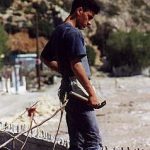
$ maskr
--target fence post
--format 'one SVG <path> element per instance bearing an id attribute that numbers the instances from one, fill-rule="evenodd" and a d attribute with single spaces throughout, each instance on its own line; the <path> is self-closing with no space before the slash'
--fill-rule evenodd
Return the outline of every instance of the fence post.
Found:
<path id="1" fill-rule="evenodd" d="M 12 143 L 12 150 L 15 150 L 15 140 L 13 140 Z"/>
<path id="2" fill-rule="evenodd" d="M 4 125 L 5 127 L 5 131 L 8 127 L 8 123 L 6 121 Z"/>

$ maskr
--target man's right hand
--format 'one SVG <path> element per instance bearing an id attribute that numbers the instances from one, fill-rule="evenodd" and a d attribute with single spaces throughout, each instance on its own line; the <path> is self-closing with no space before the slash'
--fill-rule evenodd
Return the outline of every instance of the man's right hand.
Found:
<path id="1" fill-rule="evenodd" d="M 89 96 L 88 100 L 89 106 L 90 104 L 93 108 L 97 108 L 101 103 L 100 100 L 98 100 L 96 96 Z"/>
<path id="2" fill-rule="evenodd" d="M 101 102 L 98 100 L 97 101 L 97 96 L 95 100 L 95 96 L 90 96 L 88 101 L 91 106 L 95 109 L 99 109 L 106 105 L 106 100 Z"/>

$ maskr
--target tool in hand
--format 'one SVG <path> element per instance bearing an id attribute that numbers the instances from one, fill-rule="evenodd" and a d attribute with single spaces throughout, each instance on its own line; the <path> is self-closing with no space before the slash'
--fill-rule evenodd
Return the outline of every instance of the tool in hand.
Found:
<path id="1" fill-rule="evenodd" d="M 84 101 L 88 101 L 88 97 L 85 97 L 75 92 L 71 91 L 70 90 L 69 95 L 70 95 L 75 97 L 79 99 Z M 106 105 L 106 100 L 102 101 L 104 102 L 98 104 L 95 108 L 95 109 L 99 109 Z"/>

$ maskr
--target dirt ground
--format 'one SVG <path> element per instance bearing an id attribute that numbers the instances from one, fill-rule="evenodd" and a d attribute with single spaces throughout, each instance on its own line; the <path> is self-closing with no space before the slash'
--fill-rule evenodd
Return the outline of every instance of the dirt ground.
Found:
<path id="1" fill-rule="evenodd" d="M 101 109 L 96 111 L 98 121 L 103 139 L 103 144 L 107 146 L 110 150 L 114 147 L 130 147 L 131 149 L 140 148 L 146 150 L 150 150 L 150 101 L 150 78 L 142 76 L 138 76 L 121 78 L 116 78 L 100 77 L 94 76 L 92 80 L 94 84 L 97 91 L 99 97 L 107 100 L 107 105 Z M 59 106 L 59 101 L 57 95 L 57 90 L 59 86 L 59 83 L 51 86 L 42 92 L 29 93 L 29 92 L 22 94 L 14 95 L 10 94 L 0 93 L 0 122 L 10 122 L 23 111 L 29 106 L 39 100 L 40 101 L 37 106 L 37 110 L 39 113 L 35 117 L 35 121 L 39 122 L 46 118 L 56 110 Z M 40 128 L 51 133 L 54 136 L 56 132 L 59 119 L 60 115 L 59 113 L 56 117 L 47 122 L 42 126 Z M 59 137 L 66 139 L 68 139 L 67 129 L 65 121 L 65 114 L 64 114 L 59 134 Z M 26 114 L 24 116 L 16 120 L 15 123 L 24 124 L 28 124 L 28 119 Z"/>

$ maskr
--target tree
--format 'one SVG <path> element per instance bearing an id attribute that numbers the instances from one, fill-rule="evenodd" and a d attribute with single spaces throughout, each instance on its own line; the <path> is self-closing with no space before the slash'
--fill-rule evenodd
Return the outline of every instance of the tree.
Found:
<path id="1" fill-rule="evenodd" d="M 13 2 L 13 0 L 0 0 L 0 9 L 6 9 L 10 7 Z"/>
<path id="2" fill-rule="evenodd" d="M 87 51 L 87 55 L 90 66 L 94 66 L 95 64 L 96 53 L 95 52 L 92 46 L 88 45 L 86 47 Z"/>
<path id="3" fill-rule="evenodd" d="M 128 33 L 121 31 L 111 33 L 107 41 L 106 48 L 106 50 L 105 48 L 107 58 L 111 66 L 111 68 L 116 67 L 114 68 L 125 67 L 129 69 L 126 69 L 127 72 L 130 71 L 130 75 L 134 74 L 135 73 L 140 73 L 143 68 L 150 66 L 150 34 L 148 33 L 139 32 L 136 30 L 132 30 Z"/>
<path id="4" fill-rule="evenodd" d="M 8 53 L 7 52 L 7 44 L 6 43 L 8 39 L 8 36 L 4 29 L 2 25 L 0 23 L 0 55 Z"/>
<path id="5" fill-rule="evenodd" d="M 108 22 L 104 22 L 104 23 L 100 25 L 101 24 L 97 23 L 97 29 L 95 35 L 94 35 L 90 38 L 92 42 L 93 43 L 99 47 L 97 48 L 101 50 L 101 56 L 104 56 L 105 54 L 106 41 L 107 41 L 110 34 L 113 30 L 115 28 Z"/>
<path id="6" fill-rule="evenodd" d="M 2 55 L 8 54 L 7 53 L 7 44 L 6 43 L 8 38 L 7 34 L 4 29 L 2 25 L 0 23 L 0 69 L 2 66 Z"/>

